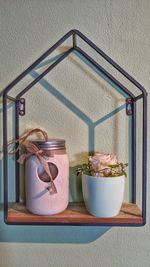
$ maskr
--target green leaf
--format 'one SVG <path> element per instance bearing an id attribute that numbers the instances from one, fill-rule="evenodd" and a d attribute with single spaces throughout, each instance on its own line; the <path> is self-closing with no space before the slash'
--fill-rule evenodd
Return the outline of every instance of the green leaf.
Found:
<path id="1" fill-rule="evenodd" d="M 113 165 L 108 165 L 108 167 L 113 168 L 119 167 L 121 165 L 119 164 L 115 164 Z"/>

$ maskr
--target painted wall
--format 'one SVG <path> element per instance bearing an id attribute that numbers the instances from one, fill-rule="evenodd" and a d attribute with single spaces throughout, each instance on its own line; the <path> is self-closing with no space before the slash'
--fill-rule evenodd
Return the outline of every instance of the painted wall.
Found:
<path id="1" fill-rule="evenodd" d="M 42 0 L 8 1 L 0 0 L 0 13 L 1 36 L 0 40 L 1 52 L 0 56 L 1 68 L 0 76 L 2 89 L 8 84 L 19 74 L 69 30 L 75 28 L 79 29 L 142 84 L 149 91 L 150 51 L 150 1 L 129 0 L 125 1 L 116 0 L 112 1 L 96 0 L 91 1 L 87 0 L 74 1 Z M 21 132 L 26 128 L 40 126 L 47 130 L 50 136 L 66 138 L 71 167 L 84 160 L 88 150 L 96 149 L 97 150 L 114 152 L 118 154 L 120 160 L 128 160 L 129 154 L 127 143 L 129 135 L 128 126 L 128 119 L 124 115 L 124 109 L 109 119 L 113 111 L 124 104 L 124 98 L 117 90 L 111 90 L 110 84 L 104 80 L 102 76 L 93 69 L 77 55 L 73 54 L 49 74 L 26 95 L 27 103 L 27 116 L 21 120 Z M 39 266 L 75 266 L 102 266 L 106 267 L 113 266 L 148 267 L 150 260 L 150 247 L 149 242 L 150 238 L 149 215 L 147 225 L 141 228 L 127 228 L 89 227 L 44 227 L 8 226 L 4 225 L 1 211 L 0 216 L 0 267 Z M 80 198 L 79 192 L 75 190 L 76 183 L 72 177 L 70 199 L 72 200 Z M 12 95 L 28 82 L 37 73 L 33 72 L 15 90 Z M 67 42 L 64 46 L 52 55 L 52 59 L 64 51 L 71 42 Z M 9 121 L 11 138 L 13 121 L 10 108 Z M 127 180 L 125 198 L 129 197 L 129 185 Z M 0 202 L 2 202 L 2 178 L 0 184 Z M 13 161 L 11 160 L 10 172 L 13 173 Z M 39 73 L 44 67 L 34 71 Z M 38 112 L 38 107 L 42 107 L 42 112 Z M 142 126 L 139 122 L 138 126 L 139 132 Z M 9 186 L 12 189 L 13 178 Z M 138 147 L 139 155 L 142 148 Z M 93 125 L 97 125 L 93 132 Z M 148 178 L 150 173 L 148 168 Z M 148 193 L 148 203 L 150 201 Z M 2 166 L 2 157 L 0 162 Z M 138 170 L 140 175 L 140 166 Z"/>

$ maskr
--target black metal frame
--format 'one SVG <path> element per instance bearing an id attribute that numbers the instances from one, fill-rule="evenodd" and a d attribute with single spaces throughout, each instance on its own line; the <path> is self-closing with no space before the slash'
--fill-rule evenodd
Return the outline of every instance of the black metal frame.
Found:
<path id="1" fill-rule="evenodd" d="M 132 203 L 136 203 L 136 101 L 142 98 L 143 100 L 143 137 L 142 144 L 143 148 L 142 157 L 142 215 L 143 221 L 142 225 L 146 224 L 146 194 L 147 172 L 147 93 L 144 87 L 140 84 L 108 56 L 91 41 L 84 35 L 80 31 L 73 29 L 66 34 L 59 40 L 40 57 L 29 67 L 23 72 L 14 80 L 2 91 L 1 96 L 3 93 L 3 136 L 4 158 L 3 173 L 4 171 L 4 221 L 8 223 L 7 219 L 8 211 L 8 149 L 7 126 L 7 98 L 15 103 L 15 138 L 17 139 L 19 136 L 19 116 L 25 114 L 25 99 L 21 97 L 30 89 L 41 79 L 64 59 L 73 51 L 78 51 L 82 55 L 116 85 L 120 87 L 121 90 L 129 96 L 126 100 L 126 109 L 127 115 L 132 116 Z M 65 52 L 52 64 L 26 87 L 14 98 L 8 95 L 8 92 L 21 80 L 43 60 L 49 55 L 71 36 L 72 36 L 73 46 Z M 133 84 L 142 92 L 137 97 L 131 92 L 91 57 L 87 53 L 77 46 L 77 36 L 79 37 L 93 49 L 102 57 L 116 69 Z M 19 164 L 17 163 L 17 159 L 19 156 L 19 151 L 16 155 L 16 202 L 19 202 Z M 134 224 L 126 224 L 104 224 L 102 225 L 117 226 L 137 226 Z M 16 224 L 42 224 L 40 223 L 13 223 Z M 55 224 L 53 223 L 45 223 L 48 224 Z M 85 225 L 83 221 L 83 225 Z"/>

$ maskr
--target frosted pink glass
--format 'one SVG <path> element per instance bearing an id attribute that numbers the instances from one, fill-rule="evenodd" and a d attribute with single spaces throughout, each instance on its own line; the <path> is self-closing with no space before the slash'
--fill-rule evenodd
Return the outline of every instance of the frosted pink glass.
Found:
<path id="1" fill-rule="evenodd" d="M 57 190 L 57 194 L 50 194 L 47 188 L 49 184 L 42 181 L 39 177 L 39 173 L 42 173 L 44 170 L 36 156 L 31 156 L 26 162 L 25 184 L 26 194 L 26 206 L 28 210 L 32 213 L 40 215 L 50 215 L 54 214 L 59 213 L 65 210 L 68 204 L 69 190 L 69 162 L 67 154 L 62 154 L 60 155 L 58 154 L 53 157 L 46 157 L 47 162 L 50 162 L 56 165 L 58 169 L 58 174 L 54 182 L 56 186 Z"/>

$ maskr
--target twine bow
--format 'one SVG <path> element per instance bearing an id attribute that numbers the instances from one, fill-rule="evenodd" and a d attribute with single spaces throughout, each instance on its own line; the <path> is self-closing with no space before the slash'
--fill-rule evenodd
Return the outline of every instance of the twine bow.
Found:
<path id="1" fill-rule="evenodd" d="M 14 154 L 19 150 L 21 145 L 23 145 L 26 149 L 28 153 L 26 154 L 22 154 L 17 161 L 18 162 L 21 164 L 23 164 L 25 160 L 26 160 L 29 158 L 33 155 L 34 155 L 37 157 L 50 179 L 50 185 L 46 188 L 49 190 L 50 194 L 54 194 L 57 193 L 57 190 L 52 177 L 48 164 L 44 157 L 45 156 L 45 152 L 29 141 L 26 140 L 28 137 L 29 136 L 33 134 L 38 132 L 42 133 L 43 136 L 46 142 L 48 139 L 48 137 L 47 132 L 44 131 L 40 129 L 36 128 L 28 132 L 18 139 L 12 141 L 8 143 L 8 145 L 16 143 L 19 143 L 18 147 L 14 150 L 12 150 L 8 153 L 13 155 Z"/>

